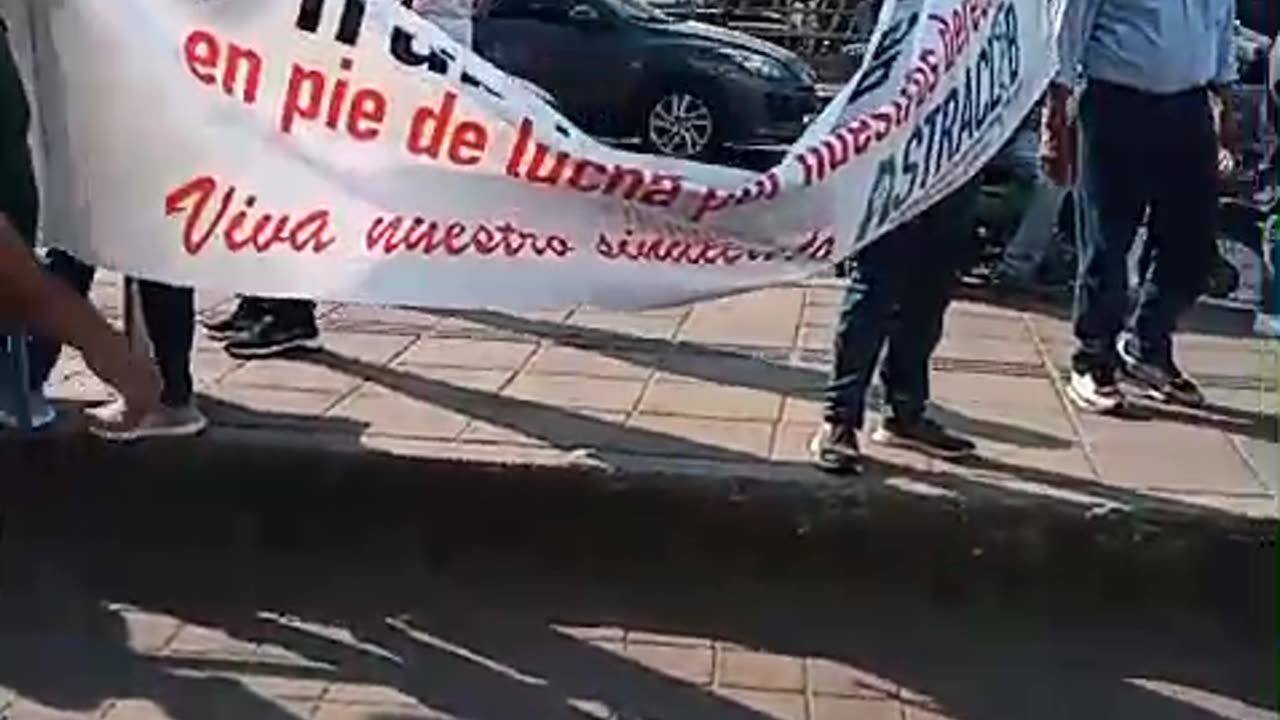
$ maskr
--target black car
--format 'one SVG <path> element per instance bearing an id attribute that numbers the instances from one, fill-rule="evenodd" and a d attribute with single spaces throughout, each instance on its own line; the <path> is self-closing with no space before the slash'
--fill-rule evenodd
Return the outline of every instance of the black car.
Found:
<path id="1" fill-rule="evenodd" d="M 679 157 L 706 158 L 727 147 L 778 145 L 795 140 L 819 108 L 814 71 L 794 54 L 746 34 L 693 21 L 678 20 L 638 0 L 497 0 L 475 24 L 474 39 L 477 52 L 508 72 L 536 84 L 554 96 L 561 111 L 590 134 L 607 139 L 638 139 L 648 151 Z"/>

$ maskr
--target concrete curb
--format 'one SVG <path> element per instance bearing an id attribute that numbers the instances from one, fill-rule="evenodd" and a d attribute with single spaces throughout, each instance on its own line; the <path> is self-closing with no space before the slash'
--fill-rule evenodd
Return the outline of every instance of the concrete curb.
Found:
<path id="1" fill-rule="evenodd" d="M 1120 604 L 1130 606 L 1213 608 L 1237 620 L 1272 622 L 1275 605 L 1275 523 L 1221 513 L 1191 513 L 1179 508 L 1098 511 L 1050 501 L 1007 502 L 1007 496 L 968 496 L 961 502 L 900 492 L 890 487 L 834 481 L 826 486 L 773 480 L 756 468 L 708 476 L 692 466 L 642 475 L 612 472 L 585 464 L 526 466 L 490 462 L 406 459 L 378 453 L 247 445 L 234 430 L 221 429 L 198 441 L 163 442 L 141 447 L 109 447 L 85 438 L 60 438 L 0 443 L 0 500 L 10 531 L 65 542 L 122 543 L 142 549 L 234 544 L 298 548 L 412 543 L 430 563 L 477 551 L 517 549 L 553 564 L 574 564 L 602 570 L 687 567 L 692 575 L 707 562 L 771 574 L 861 578 L 904 582 L 941 597 L 992 595 L 1024 602 Z"/>

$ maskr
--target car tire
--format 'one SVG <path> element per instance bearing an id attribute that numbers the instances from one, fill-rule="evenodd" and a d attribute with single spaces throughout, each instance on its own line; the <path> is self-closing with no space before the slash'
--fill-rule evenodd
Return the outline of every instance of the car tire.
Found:
<path id="1" fill-rule="evenodd" d="M 649 153 L 694 160 L 710 159 L 721 149 L 724 126 L 723 115 L 706 92 L 678 86 L 669 86 L 650 95 L 649 100 L 644 103 L 639 132 L 644 149 Z"/>

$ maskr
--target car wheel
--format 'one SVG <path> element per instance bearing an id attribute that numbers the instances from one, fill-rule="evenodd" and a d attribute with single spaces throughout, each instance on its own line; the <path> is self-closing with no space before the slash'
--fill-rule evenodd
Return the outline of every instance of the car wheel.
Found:
<path id="1" fill-rule="evenodd" d="M 681 158 L 704 158 L 715 152 L 720 128 L 713 105 L 701 94 L 682 89 L 661 91 L 649 105 L 643 121 L 642 136 L 646 149 L 659 154 Z"/>

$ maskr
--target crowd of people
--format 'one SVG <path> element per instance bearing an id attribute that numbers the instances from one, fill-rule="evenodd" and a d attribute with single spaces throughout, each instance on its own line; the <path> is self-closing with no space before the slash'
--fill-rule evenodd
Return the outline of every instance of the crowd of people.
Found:
<path id="1" fill-rule="evenodd" d="M 1216 250 L 1219 182 L 1233 170 L 1239 142 L 1230 89 L 1237 80 L 1234 0 L 1207 0 L 1191 3 L 1156 0 L 1068 0 L 1058 39 L 1059 70 L 1042 101 L 995 160 L 1031 191 L 1021 223 L 994 272 L 994 284 L 1014 291 L 1035 288 L 1067 192 L 1074 196 L 1078 270 L 1075 282 L 1074 329 L 1077 345 L 1066 390 L 1070 400 L 1084 412 L 1123 413 L 1129 401 L 1119 379 L 1123 375 L 1144 394 L 1160 401 L 1200 407 L 1206 401 L 1200 387 L 1176 362 L 1173 339 L 1180 319 L 1202 294 Z M 810 444 L 816 464 L 831 472 L 856 472 L 861 466 L 867 395 L 877 366 L 887 405 L 880 425 L 870 436 L 872 442 L 906 447 L 935 456 L 954 458 L 971 453 L 975 445 L 927 417 L 929 360 L 941 336 L 945 312 L 961 271 L 974 256 L 965 245 L 974 236 L 975 180 L 853 258 L 845 300 L 837 325 L 834 366 L 826 397 L 825 423 Z M 1274 128 L 1278 94 L 1277 48 L 1272 48 L 1267 114 Z M 1258 326 L 1265 332 L 1274 326 L 1274 298 L 1264 296 Z M 1141 229 L 1144 237 L 1136 285 L 1131 281 L 1130 255 Z M 1268 266 L 1274 252 L 1273 239 L 1261 243 Z M 1269 174 L 1274 184 L 1274 148 Z"/>
<path id="2" fill-rule="evenodd" d="M 1238 75 L 1232 45 L 1233 1 L 1069 0 L 1057 50 L 1062 66 L 1041 103 L 1008 143 L 1000 159 L 1031 191 L 1026 212 L 996 271 L 997 283 L 1018 288 L 1034 284 L 1065 197 L 1073 191 L 1079 256 L 1074 325 L 1078 343 L 1067 388 L 1070 399 L 1083 410 L 1112 414 L 1127 404 L 1119 375 L 1160 400 L 1195 406 L 1204 403 L 1204 394 L 1176 362 L 1173 338 L 1180 318 L 1200 296 L 1214 247 L 1219 178 L 1234 158 L 1237 140 L 1229 90 Z M 30 150 L 28 101 L 6 39 L 0 36 L 0 321 L 33 329 L 29 385 L 34 425 L 52 423 L 55 413 L 40 394 L 65 342 L 80 350 L 90 368 L 119 391 L 120 401 L 96 412 L 91 429 L 108 440 L 194 435 L 207 423 L 194 402 L 191 362 L 196 316 L 193 290 L 149 281 L 132 282 L 155 357 L 140 356 L 85 300 L 95 270 L 62 251 L 49 251 L 41 264 L 33 253 L 39 206 Z M 971 453 L 975 446 L 929 418 L 929 367 L 960 270 L 970 259 L 978 189 L 976 179 L 852 258 L 845 301 L 838 317 L 833 373 L 826 395 L 825 423 L 811 445 L 817 464 L 833 472 L 857 471 L 862 459 L 860 438 L 867 413 L 867 394 L 878 368 L 888 410 L 870 439 L 949 458 Z M 316 348 L 319 342 L 314 303 L 305 300 L 244 297 L 232 313 L 205 326 L 233 357 L 251 359 Z M 1131 287 L 1128 256 L 1140 227 L 1147 228 L 1139 286 Z M 1274 114 L 1276 68 L 1273 48 L 1271 106 Z M 0 425 L 15 421 L 0 402 Z"/>

